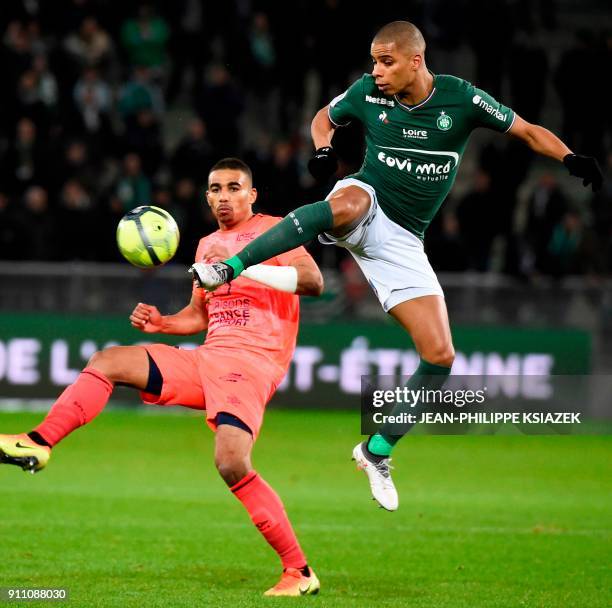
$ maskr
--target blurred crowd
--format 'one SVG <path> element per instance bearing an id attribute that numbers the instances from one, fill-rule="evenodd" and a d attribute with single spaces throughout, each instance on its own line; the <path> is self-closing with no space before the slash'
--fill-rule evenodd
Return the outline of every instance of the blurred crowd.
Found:
<path id="1" fill-rule="evenodd" d="M 156 2 L 96 0 L 2 0 L 0 15 L 0 70 L 4 87 L 0 102 L 0 260 L 119 260 L 113 237 L 117 222 L 130 209 L 145 202 L 168 209 L 178 221 L 183 239 L 177 260 L 189 263 L 198 238 L 216 227 L 202 199 L 208 168 L 223 156 L 240 156 L 251 165 L 259 192 L 259 209 L 281 216 L 299 204 L 320 199 L 326 190 L 307 174 L 306 163 L 312 151 L 308 128 L 312 114 L 369 67 L 368 42 L 378 26 L 395 19 L 409 19 L 422 26 L 428 42 L 428 64 L 433 70 L 467 77 L 456 57 L 472 56 L 474 82 L 512 107 L 527 120 L 547 122 L 547 90 L 553 87 L 562 117 L 561 135 L 574 150 L 597 156 L 608 176 L 612 170 L 610 150 L 610 95 L 604 75 L 609 74 L 612 37 L 595 23 L 565 40 L 565 47 L 553 57 L 540 35 L 559 28 L 554 0 L 388 2 L 362 16 L 360 3 L 347 0 L 300 0 L 290 3 L 246 1 L 161 0 Z M 526 206 L 518 210 L 519 194 L 532 170 L 533 154 L 501 137 L 481 148 L 471 187 L 461 196 L 452 195 L 430 229 L 426 245 L 436 270 L 497 270 L 520 276 L 582 274 L 606 275 L 612 272 L 612 192 L 609 180 L 600 194 L 579 199 L 556 172 L 543 172 L 524 195 Z M 338 134 L 335 143 L 342 160 L 339 176 L 359 168 L 363 139 L 355 126 Z M 325 265 L 347 264 L 339 253 L 318 253 Z"/>

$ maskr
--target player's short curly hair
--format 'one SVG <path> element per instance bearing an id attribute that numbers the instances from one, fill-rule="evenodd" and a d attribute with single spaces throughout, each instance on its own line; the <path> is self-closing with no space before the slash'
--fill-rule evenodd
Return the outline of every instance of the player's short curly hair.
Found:
<path id="1" fill-rule="evenodd" d="M 253 178 L 252 172 L 250 168 L 245 162 L 238 158 L 232 157 L 227 157 L 220 160 L 209 170 L 209 176 L 213 171 L 225 169 L 236 170 L 240 171 L 247 175 L 252 184 Z"/>

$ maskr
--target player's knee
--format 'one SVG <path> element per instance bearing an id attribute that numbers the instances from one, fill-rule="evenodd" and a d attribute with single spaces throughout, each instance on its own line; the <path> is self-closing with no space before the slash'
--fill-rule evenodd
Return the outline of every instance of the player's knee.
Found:
<path id="1" fill-rule="evenodd" d="M 109 347 L 97 352 L 88 360 L 88 367 L 92 367 L 105 375 L 109 380 L 113 381 L 117 380 L 114 378 L 115 372 L 115 365 L 114 361 L 115 357 L 115 352 L 118 347 Z"/>
<path id="2" fill-rule="evenodd" d="M 455 352 L 452 344 L 441 344 L 433 347 L 421 355 L 423 359 L 432 364 L 444 367 L 452 367 L 455 357 Z"/>
<path id="3" fill-rule="evenodd" d="M 102 373 L 112 382 L 132 382 L 131 374 L 135 366 L 129 364 L 129 359 L 126 360 L 125 351 L 128 347 L 120 346 L 111 346 L 95 353 L 90 359 L 88 363 L 88 367 L 92 367 Z"/>
<path id="4" fill-rule="evenodd" d="M 342 192 L 342 195 L 330 198 L 330 204 L 334 220 L 334 228 L 350 227 L 359 222 L 368 210 L 371 203 L 369 195 L 365 191 L 360 188 L 351 188 L 349 192 Z"/>
<path id="5" fill-rule="evenodd" d="M 247 458 L 241 457 L 237 455 L 227 455 L 223 456 L 217 456 L 215 459 L 215 465 L 220 475 L 227 485 L 231 487 L 237 483 L 249 473 L 250 469 L 250 464 Z"/>

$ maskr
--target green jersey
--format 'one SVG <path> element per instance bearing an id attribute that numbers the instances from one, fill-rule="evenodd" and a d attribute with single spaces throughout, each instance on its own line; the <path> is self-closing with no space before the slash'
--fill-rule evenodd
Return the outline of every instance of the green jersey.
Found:
<path id="1" fill-rule="evenodd" d="M 459 164 L 471 132 L 478 127 L 486 127 L 503 133 L 511 127 L 515 118 L 514 112 L 468 82 L 450 75 L 434 75 L 433 87 L 429 97 L 413 107 L 402 103 L 394 96 L 385 96 L 379 91 L 372 76 L 365 74 L 343 93 L 335 98 L 329 105 L 329 118 L 335 126 L 344 126 L 354 119 L 359 120 L 365 127 L 366 153 L 360 172 L 352 176 L 374 187 L 381 208 L 391 220 L 423 239 L 424 232 L 447 195 L 456 177 Z"/>

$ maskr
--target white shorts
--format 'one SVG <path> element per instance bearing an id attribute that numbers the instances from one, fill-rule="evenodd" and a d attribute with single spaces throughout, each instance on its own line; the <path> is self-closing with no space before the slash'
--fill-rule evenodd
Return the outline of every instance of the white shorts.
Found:
<path id="1" fill-rule="evenodd" d="M 422 241 L 416 236 L 389 219 L 378 205 L 375 191 L 372 186 L 354 178 L 347 178 L 337 182 L 327 198 L 337 190 L 352 185 L 359 187 L 369 194 L 371 203 L 368 213 L 350 233 L 338 238 L 326 233 L 319 235 L 319 241 L 324 244 L 333 244 L 347 249 L 357 262 L 380 302 L 385 312 L 402 302 L 426 295 L 438 295 L 443 297 L 443 291 L 425 253 Z"/>

